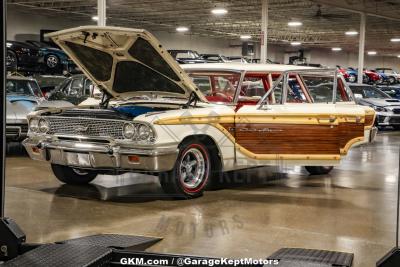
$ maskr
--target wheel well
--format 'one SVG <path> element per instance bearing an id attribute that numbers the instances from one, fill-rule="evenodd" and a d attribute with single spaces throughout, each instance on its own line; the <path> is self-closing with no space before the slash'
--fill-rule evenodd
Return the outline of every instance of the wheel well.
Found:
<path id="1" fill-rule="evenodd" d="M 179 147 L 184 143 L 191 141 L 195 141 L 200 142 L 206 146 L 210 153 L 210 157 L 211 157 L 213 162 L 219 162 L 219 166 L 214 164 L 213 165 L 217 168 L 222 169 L 223 166 L 222 155 L 220 152 L 219 148 L 214 140 L 214 139 L 207 135 L 191 135 L 193 136 L 188 136 L 184 138 L 178 147 Z"/>

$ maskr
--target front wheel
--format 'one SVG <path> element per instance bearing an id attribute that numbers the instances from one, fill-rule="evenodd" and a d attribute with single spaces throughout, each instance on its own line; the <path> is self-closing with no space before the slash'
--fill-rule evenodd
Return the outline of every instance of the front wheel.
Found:
<path id="1" fill-rule="evenodd" d="M 211 164 L 209 151 L 205 145 L 198 141 L 194 140 L 194 141 L 185 142 L 180 147 L 180 151 L 173 170 L 168 172 L 160 173 L 159 178 L 160 183 L 165 193 L 170 194 L 172 197 L 180 199 L 189 199 L 202 196 L 204 190 L 210 178 Z"/>
<path id="2" fill-rule="evenodd" d="M 51 167 L 53 172 L 57 179 L 63 183 L 74 185 L 84 185 L 89 183 L 94 180 L 97 176 L 97 172 L 93 171 L 84 170 L 61 165 L 51 164 Z"/>
<path id="3" fill-rule="evenodd" d="M 329 174 L 332 170 L 335 167 L 331 166 L 305 166 L 305 169 L 312 175 L 320 175 Z"/>

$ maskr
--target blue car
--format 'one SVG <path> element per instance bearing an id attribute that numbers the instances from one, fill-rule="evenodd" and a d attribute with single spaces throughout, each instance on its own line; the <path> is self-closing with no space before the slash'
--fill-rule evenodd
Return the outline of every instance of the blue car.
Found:
<path id="1" fill-rule="evenodd" d="M 44 69 L 47 73 L 52 74 L 59 74 L 65 71 L 69 73 L 76 73 L 77 67 L 73 62 L 67 55 L 65 52 L 58 48 L 52 47 L 46 43 L 32 40 L 28 40 L 25 42 L 40 49 L 40 52 L 43 57 L 43 61 Z"/>

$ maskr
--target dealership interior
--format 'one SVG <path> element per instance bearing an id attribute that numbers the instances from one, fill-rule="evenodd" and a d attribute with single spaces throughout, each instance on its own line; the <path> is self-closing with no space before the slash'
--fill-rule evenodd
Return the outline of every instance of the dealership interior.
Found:
<path id="1" fill-rule="evenodd" d="M 399 150 L 400 140 L 400 0 L 123 0 L 5 0 L 6 15 L 4 59 L 6 78 L 3 91 L 6 105 L 5 140 L 5 183 L 4 216 L 13 220 L 26 235 L 15 258 L 7 258 L 7 246 L 2 246 L 0 233 L 0 266 L 112 266 L 119 263 L 86 265 L 76 254 L 73 262 L 51 265 L 38 251 L 42 246 L 25 244 L 66 244 L 56 242 L 106 234 L 138 237 L 144 245 L 135 248 L 146 255 L 193 255 L 201 257 L 237 259 L 271 259 L 259 266 L 324 267 L 331 266 L 400 266 L 400 262 L 385 265 L 381 260 L 397 242 Z M 109 247 L 117 248 L 132 247 L 118 242 Z M 66 258 L 74 254 L 63 250 Z"/>

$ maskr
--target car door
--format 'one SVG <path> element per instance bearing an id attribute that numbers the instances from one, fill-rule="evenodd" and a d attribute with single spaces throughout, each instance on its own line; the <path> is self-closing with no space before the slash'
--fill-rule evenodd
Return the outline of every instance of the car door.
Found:
<path id="1" fill-rule="evenodd" d="M 311 103 L 308 88 L 299 80 L 296 85 L 290 80 L 297 73 L 285 73 L 274 85 L 272 89 L 257 106 L 245 106 L 238 110 L 235 117 L 235 135 L 237 154 L 238 158 L 261 160 L 311 160 L 331 162 L 340 160 L 341 155 L 348 146 L 349 141 L 357 137 L 364 137 L 364 126 L 361 119 L 364 112 L 361 108 L 356 112 L 348 106 L 338 108 L 334 100 L 337 95 L 332 95 L 332 101 L 328 103 Z"/>

